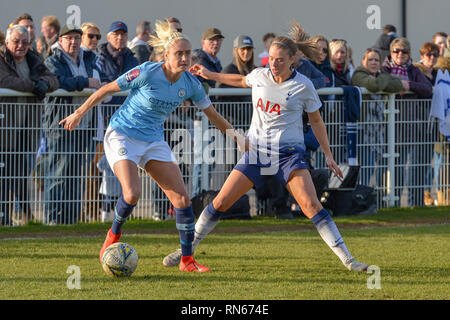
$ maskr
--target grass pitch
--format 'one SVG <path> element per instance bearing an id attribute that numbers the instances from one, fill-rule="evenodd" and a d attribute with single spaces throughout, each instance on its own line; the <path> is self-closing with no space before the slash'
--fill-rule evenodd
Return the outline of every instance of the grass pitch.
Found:
<path id="1" fill-rule="evenodd" d="M 195 255 L 200 264 L 210 267 L 213 271 L 206 273 L 184 273 L 175 268 L 164 268 L 162 258 L 180 245 L 174 221 L 157 222 L 131 220 L 126 223 L 121 241 L 131 244 L 139 254 L 138 268 L 132 277 L 124 279 L 111 278 L 105 274 L 98 259 L 98 253 L 110 224 L 84 224 L 52 227 L 33 224 L 24 227 L 0 228 L 0 299 L 103 299 L 210 300 L 244 300 L 355 299 L 450 299 L 450 237 L 450 208 L 446 208 L 381 210 L 379 214 L 371 216 L 336 217 L 335 220 L 352 255 L 359 260 L 379 268 L 379 289 L 373 287 L 375 273 L 355 273 L 346 270 L 338 259 L 326 245 L 307 219 L 281 220 L 261 217 L 246 221 L 221 221 L 216 229 L 199 246 Z M 80 273 L 79 289 L 69 289 L 72 285 L 74 265 Z"/>

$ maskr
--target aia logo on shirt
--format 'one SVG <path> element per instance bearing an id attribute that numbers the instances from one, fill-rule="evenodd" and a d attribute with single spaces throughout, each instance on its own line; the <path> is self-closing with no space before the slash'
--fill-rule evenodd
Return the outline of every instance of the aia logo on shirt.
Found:
<path id="1" fill-rule="evenodd" d="M 127 82 L 130 82 L 137 78 L 140 74 L 140 70 L 139 69 L 135 69 L 131 71 L 126 74 L 126 78 Z"/>
<path id="2" fill-rule="evenodd" d="M 256 109 L 260 108 L 262 111 L 270 114 L 270 113 L 274 112 L 280 115 L 281 109 L 280 105 L 278 104 L 271 104 L 271 103 L 268 99 L 266 103 L 265 104 L 261 98 L 259 98 L 256 107 Z"/>

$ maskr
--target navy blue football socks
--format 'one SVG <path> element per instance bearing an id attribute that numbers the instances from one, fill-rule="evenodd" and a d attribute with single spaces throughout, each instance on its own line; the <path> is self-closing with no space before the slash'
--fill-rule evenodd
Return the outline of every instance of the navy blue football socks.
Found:
<path id="1" fill-rule="evenodd" d="M 122 226 L 126 221 L 127 219 L 131 214 L 133 210 L 136 205 L 131 205 L 126 202 L 123 198 L 123 196 L 121 196 L 118 200 L 116 205 L 115 208 L 115 213 L 113 223 L 111 228 L 112 232 L 112 233 L 116 235 L 121 233 L 122 227 Z"/>
<path id="2" fill-rule="evenodd" d="M 195 216 L 193 212 L 192 206 L 184 208 L 174 208 L 176 215 L 176 227 L 179 231 L 181 247 L 182 252 L 182 256 L 192 256 L 192 241 L 194 240 L 195 220 Z"/>

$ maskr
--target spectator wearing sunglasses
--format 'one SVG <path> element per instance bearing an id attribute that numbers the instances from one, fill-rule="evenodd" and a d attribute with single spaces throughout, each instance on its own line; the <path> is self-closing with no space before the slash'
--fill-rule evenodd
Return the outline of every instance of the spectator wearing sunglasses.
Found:
<path id="1" fill-rule="evenodd" d="M 425 76 L 428 81 L 429 81 L 433 87 L 435 84 L 437 73 L 437 69 L 434 68 L 438 60 L 440 54 L 439 52 L 440 48 L 435 44 L 431 42 L 425 42 L 420 49 L 420 54 L 421 60 L 417 63 L 413 63 Z"/>
<path id="2" fill-rule="evenodd" d="M 317 35 L 310 40 L 314 43 L 319 47 L 320 53 L 317 60 L 311 60 L 311 62 L 325 77 L 325 87 L 334 87 L 334 80 L 333 71 L 330 64 L 329 57 L 329 44 L 328 39 L 321 35 Z"/>
<path id="3" fill-rule="evenodd" d="M 82 35 L 81 42 L 82 40 L 81 47 L 82 49 L 92 51 L 97 54 L 97 48 L 100 40 L 102 36 L 99 27 L 95 24 L 91 22 L 86 22 L 81 25 L 81 29 L 83 33 Z"/>
<path id="4" fill-rule="evenodd" d="M 428 157 L 432 156 L 432 138 L 427 129 L 428 116 L 430 111 L 429 105 L 418 101 L 412 101 L 409 99 L 424 99 L 431 98 L 433 92 L 431 83 L 417 67 L 412 64 L 410 53 L 411 51 L 410 43 L 405 37 L 393 39 L 390 46 L 390 54 L 382 65 L 382 70 L 401 80 L 405 89 L 396 97 L 396 109 L 400 111 L 399 120 L 404 123 L 396 134 L 398 152 L 400 156 L 398 160 L 399 168 L 395 179 L 400 187 L 397 191 L 397 197 L 401 195 L 403 183 L 411 187 L 408 190 L 407 205 L 423 205 L 427 171 L 423 172 L 423 163 L 429 163 L 432 161 Z M 409 160 L 409 166 L 406 165 Z"/>

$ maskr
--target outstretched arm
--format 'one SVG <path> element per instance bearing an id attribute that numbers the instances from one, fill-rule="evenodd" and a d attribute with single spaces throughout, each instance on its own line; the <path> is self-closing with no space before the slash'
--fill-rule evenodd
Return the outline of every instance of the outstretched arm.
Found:
<path id="1" fill-rule="evenodd" d="M 83 116 L 92 108 L 97 104 L 103 100 L 106 96 L 112 93 L 121 91 L 120 87 L 118 86 L 117 81 L 113 81 L 102 87 L 97 91 L 92 94 L 83 104 L 70 115 L 64 119 L 59 122 L 59 125 L 64 125 L 64 128 L 70 131 L 74 130 L 79 124 Z"/>
<path id="2" fill-rule="evenodd" d="M 322 118 L 318 110 L 308 114 L 309 121 L 314 134 L 318 141 L 325 155 L 326 162 L 329 170 L 334 172 L 339 177 L 343 178 L 343 174 L 339 167 L 334 160 L 331 151 L 325 126 Z"/>
<path id="3" fill-rule="evenodd" d="M 246 81 L 246 77 L 239 74 L 228 74 L 212 72 L 203 66 L 198 64 L 194 64 L 188 71 L 195 76 L 199 76 L 207 80 L 213 80 L 230 86 L 237 87 L 248 88 Z"/>

